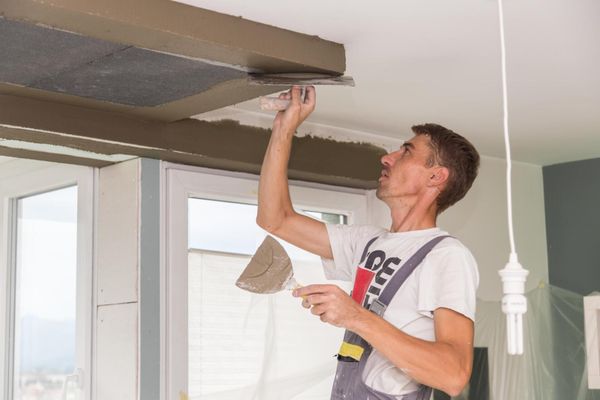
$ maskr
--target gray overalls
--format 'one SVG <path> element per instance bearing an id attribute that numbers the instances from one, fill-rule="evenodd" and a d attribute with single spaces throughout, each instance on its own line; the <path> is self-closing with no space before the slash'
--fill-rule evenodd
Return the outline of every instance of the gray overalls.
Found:
<path id="1" fill-rule="evenodd" d="M 372 346 L 358 335 L 346 329 L 343 346 L 338 355 L 338 364 L 330 400 L 398 400 L 398 398 L 373 389 L 365 384 L 362 377 L 366 362 L 372 350 Z M 428 242 L 424 245 L 398 269 L 384 289 L 380 296 L 371 303 L 369 310 L 382 317 L 387 307 L 398 290 L 405 281 L 426 256 L 440 241 L 450 236 L 438 236 Z M 401 400 L 430 400 L 432 389 L 422 384 L 417 391 L 402 396 Z"/>

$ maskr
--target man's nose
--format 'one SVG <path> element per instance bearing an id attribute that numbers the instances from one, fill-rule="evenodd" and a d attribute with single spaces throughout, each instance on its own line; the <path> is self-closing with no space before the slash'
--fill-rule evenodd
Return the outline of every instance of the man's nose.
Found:
<path id="1" fill-rule="evenodd" d="M 392 166 L 394 161 L 394 159 L 392 153 L 387 153 L 381 157 L 381 164 L 385 166 Z"/>

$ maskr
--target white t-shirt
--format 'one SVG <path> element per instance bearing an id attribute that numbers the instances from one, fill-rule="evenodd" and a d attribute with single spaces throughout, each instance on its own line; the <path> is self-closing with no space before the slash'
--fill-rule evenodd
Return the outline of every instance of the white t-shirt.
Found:
<path id="1" fill-rule="evenodd" d="M 477 290 L 479 279 L 476 262 L 469 250 L 456 238 L 446 238 L 436 245 L 400 288 L 385 311 L 384 319 L 411 336 L 430 341 L 435 341 L 433 311 L 442 306 L 460 313 L 474 321 Z M 323 260 L 325 275 L 329 279 L 354 281 L 353 298 L 365 307 L 379 295 L 393 273 L 423 245 L 434 237 L 448 234 L 439 228 L 393 233 L 381 228 L 370 226 L 327 225 L 334 260 Z M 374 349 L 367 361 L 363 375 L 364 382 L 374 389 L 395 396 L 413 392 L 418 388 L 418 383 L 414 381 Z"/>

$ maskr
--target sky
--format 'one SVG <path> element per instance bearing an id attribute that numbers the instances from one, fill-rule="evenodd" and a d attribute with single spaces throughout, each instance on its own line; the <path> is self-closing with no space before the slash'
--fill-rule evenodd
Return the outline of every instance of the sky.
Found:
<path id="1" fill-rule="evenodd" d="M 22 198 L 19 202 L 19 215 L 17 241 L 18 252 L 17 257 L 17 294 L 20 316 L 28 315 L 51 320 L 73 320 L 75 316 L 76 288 L 77 226 L 77 186 Z"/>

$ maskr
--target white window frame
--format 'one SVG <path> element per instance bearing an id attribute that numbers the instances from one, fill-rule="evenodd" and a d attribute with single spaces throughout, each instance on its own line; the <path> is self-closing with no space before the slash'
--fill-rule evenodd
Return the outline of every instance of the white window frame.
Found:
<path id="1" fill-rule="evenodd" d="M 161 216 L 163 228 L 161 240 L 162 253 L 161 281 L 161 400 L 179 400 L 181 391 L 187 393 L 188 379 L 187 300 L 188 230 L 188 198 L 193 197 L 206 199 L 256 204 L 258 189 L 258 176 L 250 174 L 237 173 L 185 166 L 163 162 L 161 169 Z M 368 191 L 295 181 L 290 181 L 290 194 L 296 207 L 323 212 L 348 215 L 348 224 L 364 224 L 368 222 Z"/>
<path id="2" fill-rule="evenodd" d="M 94 191 L 97 171 L 90 167 L 47 163 L 19 159 L 6 162 L 0 172 L 0 339 L 0 396 L 4 399 L 10 399 L 12 386 L 14 382 L 14 371 L 9 370 L 9 360 L 13 360 L 12 337 L 14 322 L 14 308 L 12 302 L 14 298 L 15 244 L 15 236 L 17 220 L 17 204 L 19 199 L 25 197 L 76 185 L 78 189 L 77 232 L 77 262 L 76 359 L 75 373 L 83 391 L 85 400 L 91 400 L 92 337 L 94 316 L 93 297 L 93 249 Z M 74 376 L 70 382 L 75 382 Z"/>

